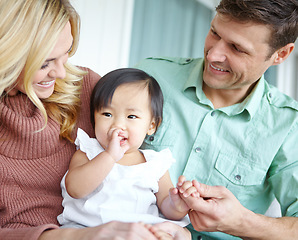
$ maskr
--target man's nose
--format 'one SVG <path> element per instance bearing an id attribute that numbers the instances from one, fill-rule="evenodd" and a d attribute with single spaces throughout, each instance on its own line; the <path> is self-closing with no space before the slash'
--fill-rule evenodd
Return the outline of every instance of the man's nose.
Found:
<path id="1" fill-rule="evenodd" d="M 207 53 L 207 60 L 210 62 L 224 62 L 226 60 L 227 52 L 227 47 L 225 43 L 221 40 L 211 47 Z"/>

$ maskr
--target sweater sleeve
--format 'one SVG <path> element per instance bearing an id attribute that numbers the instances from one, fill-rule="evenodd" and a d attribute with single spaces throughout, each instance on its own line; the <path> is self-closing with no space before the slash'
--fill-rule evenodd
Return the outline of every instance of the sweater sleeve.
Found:
<path id="1" fill-rule="evenodd" d="M 60 228 L 56 225 L 52 224 L 46 224 L 48 225 L 43 225 L 36 227 L 16 228 L 18 229 L 8 228 L 0 228 L 0 239 L 11 240 L 37 240 L 43 231 Z"/>

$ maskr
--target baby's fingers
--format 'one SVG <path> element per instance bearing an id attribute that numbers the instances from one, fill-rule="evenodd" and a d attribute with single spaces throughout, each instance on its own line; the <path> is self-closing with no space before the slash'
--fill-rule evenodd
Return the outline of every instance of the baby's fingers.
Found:
<path id="1" fill-rule="evenodd" d="M 190 196 L 194 197 L 198 197 L 200 196 L 196 188 L 195 187 L 191 187 L 189 188 L 182 193 L 181 194 L 182 196 L 186 198 Z"/>
<path id="2" fill-rule="evenodd" d="M 186 181 L 181 185 L 183 186 L 179 187 L 179 193 L 184 197 L 189 197 L 191 195 L 195 197 L 197 196 L 198 192 L 196 188 L 194 187 L 192 182 L 190 181 Z"/>
<path id="3" fill-rule="evenodd" d="M 181 175 L 178 179 L 177 187 L 179 187 L 183 185 L 183 184 L 186 180 L 185 176 Z"/>

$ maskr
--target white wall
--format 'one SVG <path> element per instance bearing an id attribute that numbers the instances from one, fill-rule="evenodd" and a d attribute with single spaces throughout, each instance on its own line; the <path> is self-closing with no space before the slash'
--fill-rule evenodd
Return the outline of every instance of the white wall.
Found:
<path id="1" fill-rule="evenodd" d="M 296 40 L 296 47 L 291 55 L 286 59 L 284 63 L 280 64 L 278 68 L 278 87 L 281 91 L 294 98 L 298 101 L 298 43 Z"/>
<path id="2" fill-rule="evenodd" d="M 128 66 L 130 47 L 130 41 L 134 0 L 71 0 L 72 4 L 81 16 L 81 34 L 79 46 L 77 53 L 69 60 L 75 64 L 88 67 L 102 75 L 117 68 Z"/>

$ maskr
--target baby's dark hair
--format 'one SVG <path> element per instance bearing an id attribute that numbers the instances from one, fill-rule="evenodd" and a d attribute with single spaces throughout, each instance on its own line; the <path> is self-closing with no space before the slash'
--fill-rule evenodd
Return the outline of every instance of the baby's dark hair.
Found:
<path id="1" fill-rule="evenodd" d="M 111 102 L 115 91 L 120 85 L 132 83 L 144 83 L 144 87 L 148 87 L 148 92 L 151 102 L 151 107 L 152 115 L 155 121 L 156 125 L 156 129 L 160 124 L 162 120 L 163 114 L 163 95 L 160 87 L 157 81 L 153 77 L 149 75 L 145 72 L 141 70 L 133 68 L 122 68 L 110 72 L 105 75 L 98 81 L 93 90 L 90 101 L 90 117 L 93 129 L 95 125 L 94 114 L 102 108 L 108 106 Z"/>

